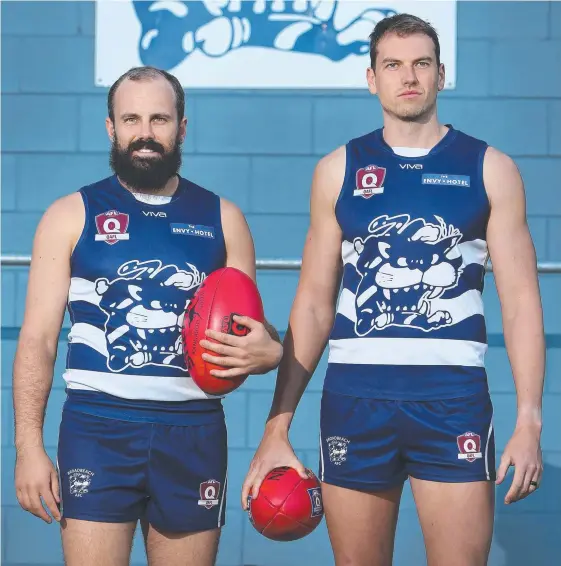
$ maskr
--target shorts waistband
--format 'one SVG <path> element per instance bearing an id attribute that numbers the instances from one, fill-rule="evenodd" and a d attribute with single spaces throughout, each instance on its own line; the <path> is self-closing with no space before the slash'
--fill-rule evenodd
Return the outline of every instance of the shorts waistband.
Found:
<path id="1" fill-rule="evenodd" d="M 84 413 L 96 416 L 125 421 L 154 423 L 183 426 L 210 424 L 224 420 L 224 412 L 221 399 L 208 399 L 202 400 L 174 401 L 131 400 L 113 396 L 100 392 L 66 389 L 67 398 L 64 404 L 64 410 Z"/>

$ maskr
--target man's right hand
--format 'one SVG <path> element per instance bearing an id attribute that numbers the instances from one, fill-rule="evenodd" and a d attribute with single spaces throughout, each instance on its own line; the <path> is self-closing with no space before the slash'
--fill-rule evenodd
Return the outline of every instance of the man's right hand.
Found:
<path id="1" fill-rule="evenodd" d="M 34 447 L 18 448 L 15 471 L 15 485 L 17 498 L 22 508 L 49 523 L 53 522 L 51 518 L 46 512 L 41 500 L 42 498 L 50 512 L 57 522 L 62 518 L 58 505 L 60 501 L 58 475 L 52 462 L 41 445 Z"/>
<path id="2" fill-rule="evenodd" d="M 242 508 L 247 511 L 248 507 L 247 501 L 250 491 L 252 499 L 257 498 L 261 484 L 268 473 L 276 467 L 285 466 L 295 469 L 304 480 L 308 478 L 306 470 L 302 463 L 298 460 L 288 439 L 286 433 L 266 432 L 258 448 L 250 465 L 249 471 L 242 487 Z"/>

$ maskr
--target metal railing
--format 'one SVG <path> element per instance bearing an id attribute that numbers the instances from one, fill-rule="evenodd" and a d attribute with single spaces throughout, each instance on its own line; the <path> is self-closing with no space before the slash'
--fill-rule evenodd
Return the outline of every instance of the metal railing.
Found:
<path id="1" fill-rule="evenodd" d="M 290 271 L 299 270 L 301 266 L 301 259 L 287 259 L 281 258 L 279 259 L 258 259 L 256 262 L 257 268 L 261 270 L 275 270 Z M 1 266 L 17 266 L 24 267 L 29 266 L 31 260 L 31 256 L 25 255 L 1 255 L 0 260 Z M 539 274 L 557 274 L 561 273 L 561 262 L 538 262 L 537 266 Z M 492 272 L 492 266 L 489 262 L 486 267 L 486 272 Z"/>

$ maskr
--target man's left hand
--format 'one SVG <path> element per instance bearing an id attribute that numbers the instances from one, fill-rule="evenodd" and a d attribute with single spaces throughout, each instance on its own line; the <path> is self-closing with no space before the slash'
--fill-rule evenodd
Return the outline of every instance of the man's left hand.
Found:
<path id="1" fill-rule="evenodd" d="M 505 497 L 505 504 L 510 504 L 525 498 L 532 493 L 540 486 L 543 470 L 542 455 L 540 445 L 540 430 L 532 426 L 518 426 L 506 447 L 503 453 L 497 475 L 497 485 L 503 482 L 510 465 L 515 468 L 514 476 L 511 487 Z"/>
<path id="2" fill-rule="evenodd" d="M 218 370 L 210 370 L 213 376 L 224 378 L 230 378 L 250 374 L 263 374 L 277 367 L 282 357 L 283 349 L 282 345 L 271 337 L 264 324 L 246 316 L 234 316 L 234 321 L 250 330 L 246 336 L 236 336 L 215 331 L 210 329 L 206 331 L 206 335 L 210 340 L 203 339 L 200 343 L 202 347 L 217 354 L 204 353 L 202 356 L 205 361 L 230 369 Z"/>

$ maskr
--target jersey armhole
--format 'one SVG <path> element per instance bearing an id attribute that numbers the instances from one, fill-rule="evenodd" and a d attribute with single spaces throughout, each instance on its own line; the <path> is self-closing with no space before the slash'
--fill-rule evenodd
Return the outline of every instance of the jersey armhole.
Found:
<path id="1" fill-rule="evenodd" d="M 218 205 L 217 208 L 218 211 L 217 216 L 217 230 L 220 234 L 220 239 L 222 247 L 223 253 L 223 261 L 224 267 L 226 264 L 227 257 L 226 240 L 224 234 L 223 228 L 222 217 L 222 200 L 220 196 L 215 194 L 215 199 L 216 197 Z"/>
<path id="2" fill-rule="evenodd" d="M 334 210 L 335 216 L 337 216 L 337 211 L 338 207 L 344 196 L 345 190 L 346 189 L 350 174 L 350 143 L 345 144 L 345 170 L 342 185 L 339 190 L 339 193 L 335 203 Z"/>
<path id="3" fill-rule="evenodd" d="M 485 156 L 489 147 L 489 144 L 484 144 L 482 148 L 480 149 L 477 162 L 477 170 L 478 178 L 480 182 L 481 192 L 482 192 L 481 196 L 484 201 L 487 208 L 488 214 L 490 211 L 490 202 L 485 185 L 483 169 Z"/>
<path id="4" fill-rule="evenodd" d="M 89 208 L 88 204 L 87 197 L 83 188 L 78 191 L 82 199 L 84 207 L 84 224 L 80 236 L 75 245 L 70 257 L 70 263 L 72 267 L 77 252 L 82 243 L 86 237 L 89 227 L 90 222 L 89 217 Z"/>

